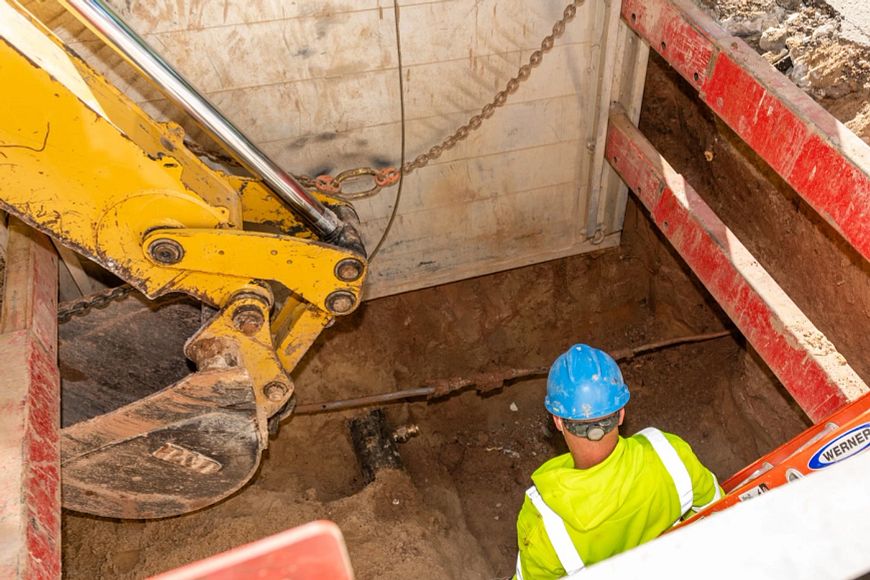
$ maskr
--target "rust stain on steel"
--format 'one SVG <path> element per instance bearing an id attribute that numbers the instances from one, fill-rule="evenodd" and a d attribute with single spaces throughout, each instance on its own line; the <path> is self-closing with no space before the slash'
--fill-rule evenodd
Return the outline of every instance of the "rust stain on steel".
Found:
<path id="1" fill-rule="evenodd" d="M 234 340 L 228 337 L 207 337 L 190 342 L 184 351 L 190 359 L 195 362 L 199 370 L 210 370 L 234 367 L 239 365 L 239 356 L 238 347 Z"/>
<path id="2" fill-rule="evenodd" d="M 545 374 L 549 371 L 547 367 L 512 369 L 478 373 L 468 377 L 456 377 L 437 379 L 427 382 L 426 386 L 433 389 L 428 398 L 439 398 L 466 387 L 474 385 L 479 394 L 495 390 L 501 389 L 506 381 L 538 374 Z"/>

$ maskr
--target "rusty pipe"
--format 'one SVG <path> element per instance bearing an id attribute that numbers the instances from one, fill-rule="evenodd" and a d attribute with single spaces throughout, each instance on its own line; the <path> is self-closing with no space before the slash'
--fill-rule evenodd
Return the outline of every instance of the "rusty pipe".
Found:
<path id="1" fill-rule="evenodd" d="M 338 411 L 422 397 L 438 397 L 479 384 L 473 376 L 469 378 L 453 378 L 429 382 L 453 385 L 447 390 L 439 391 L 438 387 L 432 385 L 350 399 L 299 405 L 294 410 L 295 415 L 304 415 Z M 708 341 L 732 335 L 732 330 L 714 332 L 687 336 L 648 343 L 637 347 L 613 351 L 612 355 L 615 360 L 625 360 L 657 350 L 693 343 Z M 486 374 L 505 380 L 513 380 L 548 374 L 549 367 L 538 367 L 527 369 L 514 369 Z"/>

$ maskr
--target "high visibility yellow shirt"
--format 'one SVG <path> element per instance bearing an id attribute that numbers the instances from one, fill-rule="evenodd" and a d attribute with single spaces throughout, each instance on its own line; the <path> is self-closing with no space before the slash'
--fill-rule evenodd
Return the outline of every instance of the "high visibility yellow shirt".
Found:
<path id="1" fill-rule="evenodd" d="M 586 567 L 655 538 L 687 514 L 687 497 L 681 502 L 674 478 L 648 439 L 638 434 L 628 438 L 619 437 L 615 450 L 603 462 L 588 469 L 576 469 L 569 453 L 550 459 L 532 474 L 532 479 L 544 503 L 562 519 L 573 546 Z M 525 580 L 559 578 L 567 574 L 553 546 L 541 514 L 527 495 L 520 511 L 517 524 L 519 556 L 517 566 L 518 576 Z M 691 506 L 697 511 L 721 496 L 721 490 L 714 474 L 701 464 L 689 445 L 676 435 L 658 432 L 667 440 L 684 466 L 691 483 Z"/>

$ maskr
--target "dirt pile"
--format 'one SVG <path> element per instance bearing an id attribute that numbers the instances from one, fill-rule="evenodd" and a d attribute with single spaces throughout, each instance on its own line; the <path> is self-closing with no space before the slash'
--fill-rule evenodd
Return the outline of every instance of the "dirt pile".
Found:
<path id="1" fill-rule="evenodd" d="M 103 522 L 96 526 L 82 518 L 66 518 L 64 532 L 69 538 L 88 533 L 88 543 L 70 542 L 65 547 L 65 576 L 71 578 L 136 578 L 178 566 L 207 554 L 217 553 L 315 519 L 328 519 L 340 522 L 355 569 L 364 571 L 360 578 L 388 577 L 395 578 L 453 577 L 485 578 L 488 568 L 474 538 L 470 535 L 461 518 L 449 518 L 443 512 L 431 507 L 405 473 L 384 470 L 376 481 L 357 493 L 341 499 L 323 502 L 317 499 L 317 491 L 312 488 L 293 498 L 292 485 L 282 489 L 259 489 L 254 494 L 241 493 L 213 509 L 159 523 Z"/>
<path id="2" fill-rule="evenodd" d="M 865 140 L 870 140 L 870 47 L 850 40 L 847 31 L 852 24 L 825 2 L 793 0 L 698 0 L 730 33 L 743 39 L 824 106 L 842 122 Z"/>

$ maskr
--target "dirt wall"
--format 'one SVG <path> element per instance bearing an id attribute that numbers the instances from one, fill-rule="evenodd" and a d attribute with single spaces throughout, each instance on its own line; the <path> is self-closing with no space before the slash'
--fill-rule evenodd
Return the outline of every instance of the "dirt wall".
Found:
<path id="1" fill-rule="evenodd" d="M 657 55 L 650 60 L 640 127 L 653 144 L 699 193 L 821 331 L 829 338 L 865 381 L 870 380 L 870 360 L 864 355 L 870 348 L 870 335 L 866 330 L 870 324 L 870 265 L 854 250 L 728 128 L 694 97 L 694 91 L 663 61 Z"/>
<path id="2" fill-rule="evenodd" d="M 500 274 L 491 275 L 368 302 L 353 316 L 342 320 L 322 335 L 295 375 L 300 387 L 300 402 L 310 402 L 314 399 L 368 394 L 419 385 L 430 378 L 457 376 L 496 368 L 546 365 L 573 342 L 584 340 L 608 349 L 616 349 L 679 332 L 702 332 L 722 325 L 710 306 L 700 314 L 663 316 L 651 287 L 652 278 L 665 272 L 679 276 L 670 291 L 687 295 L 696 295 L 696 287 L 669 257 L 666 265 L 650 245 L 658 243 L 644 217 L 632 210 L 628 217 L 627 231 L 621 248 L 549 262 Z M 353 366 L 352 374 L 341 375 L 338 369 Z"/>

